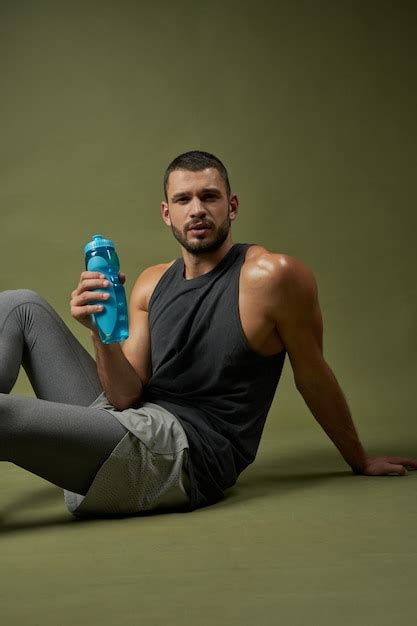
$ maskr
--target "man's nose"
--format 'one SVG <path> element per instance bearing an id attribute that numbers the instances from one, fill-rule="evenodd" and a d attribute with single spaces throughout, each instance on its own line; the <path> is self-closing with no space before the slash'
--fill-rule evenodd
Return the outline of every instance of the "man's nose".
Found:
<path id="1" fill-rule="evenodd" d="M 204 205 L 199 199 L 195 199 L 193 203 L 191 208 L 190 215 L 192 217 L 201 217 L 205 215 L 206 215 L 206 210 Z"/>

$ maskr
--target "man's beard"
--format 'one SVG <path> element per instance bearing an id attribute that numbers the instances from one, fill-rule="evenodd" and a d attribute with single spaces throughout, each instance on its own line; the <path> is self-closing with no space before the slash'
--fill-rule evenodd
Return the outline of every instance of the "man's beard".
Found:
<path id="1" fill-rule="evenodd" d="M 227 238 L 228 234 L 229 234 L 231 221 L 229 216 L 227 216 L 223 223 L 218 227 L 216 235 L 214 239 L 208 237 L 200 240 L 196 240 L 192 242 L 188 241 L 181 231 L 171 224 L 171 229 L 174 236 L 179 243 L 190 253 L 197 256 L 217 251 L 222 245 Z M 210 230 L 214 230 L 212 226 Z"/>

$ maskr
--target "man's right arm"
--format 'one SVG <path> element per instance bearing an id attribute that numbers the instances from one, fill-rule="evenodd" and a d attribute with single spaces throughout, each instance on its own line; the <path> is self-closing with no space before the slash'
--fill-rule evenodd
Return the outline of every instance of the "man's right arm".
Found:
<path id="1" fill-rule="evenodd" d="M 95 350 L 98 375 L 107 398 L 116 409 L 121 410 L 134 406 L 140 399 L 144 387 L 148 382 L 151 375 L 151 360 L 147 305 L 152 290 L 158 277 L 155 272 L 157 266 L 143 271 L 136 281 L 129 300 L 129 338 L 122 343 L 103 344 L 100 340 L 97 330 L 89 316 L 96 311 L 96 305 L 85 304 L 95 299 L 100 300 L 102 296 L 96 291 L 89 291 L 103 286 L 98 273 L 83 272 L 78 288 L 72 293 L 71 308 L 72 316 L 78 321 L 89 328 Z"/>
<path id="2" fill-rule="evenodd" d="M 150 267 L 143 271 L 137 279 L 130 296 L 129 303 L 129 336 L 123 343 L 106 345 L 101 342 L 97 330 L 93 328 L 91 332 L 95 349 L 98 374 L 109 402 L 119 410 L 133 406 L 140 400 L 144 387 L 148 382 L 151 376 L 151 355 L 147 305 L 154 286 L 155 267 Z"/>
<path id="3" fill-rule="evenodd" d="M 109 402 L 118 410 L 123 410 L 135 405 L 138 402 L 143 391 L 144 384 L 137 373 L 124 354 L 121 344 L 103 344 L 100 339 L 96 329 L 90 331 L 93 342 L 95 352 L 98 376 Z"/>

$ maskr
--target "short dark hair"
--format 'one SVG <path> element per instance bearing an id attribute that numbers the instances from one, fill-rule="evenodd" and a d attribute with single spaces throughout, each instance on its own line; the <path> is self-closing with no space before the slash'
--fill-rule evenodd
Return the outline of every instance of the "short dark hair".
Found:
<path id="1" fill-rule="evenodd" d="M 179 155 L 171 162 L 166 170 L 163 181 L 164 187 L 165 200 L 168 201 L 167 192 L 168 179 L 170 174 L 172 171 L 182 169 L 190 171 L 200 171 L 206 168 L 212 167 L 218 170 L 226 186 L 227 197 L 230 197 L 231 190 L 227 170 L 221 161 L 215 155 L 202 151 L 189 151 Z"/>

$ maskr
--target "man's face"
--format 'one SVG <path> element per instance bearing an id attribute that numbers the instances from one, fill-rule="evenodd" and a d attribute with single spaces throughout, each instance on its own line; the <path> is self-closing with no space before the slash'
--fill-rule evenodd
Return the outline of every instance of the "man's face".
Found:
<path id="1" fill-rule="evenodd" d="M 228 201 L 225 183 L 217 169 L 213 168 L 207 168 L 201 171 L 176 170 L 171 173 L 168 180 L 167 190 L 168 202 L 162 202 L 161 211 L 164 222 L 171 227 L 174 236 L 181 245 L 189 252 L 195 255 L 213 252 L 220 248 L 229 235 L 231 221 L 236 218 L 238 205 L 237 196 L 233 193 Z"/>

